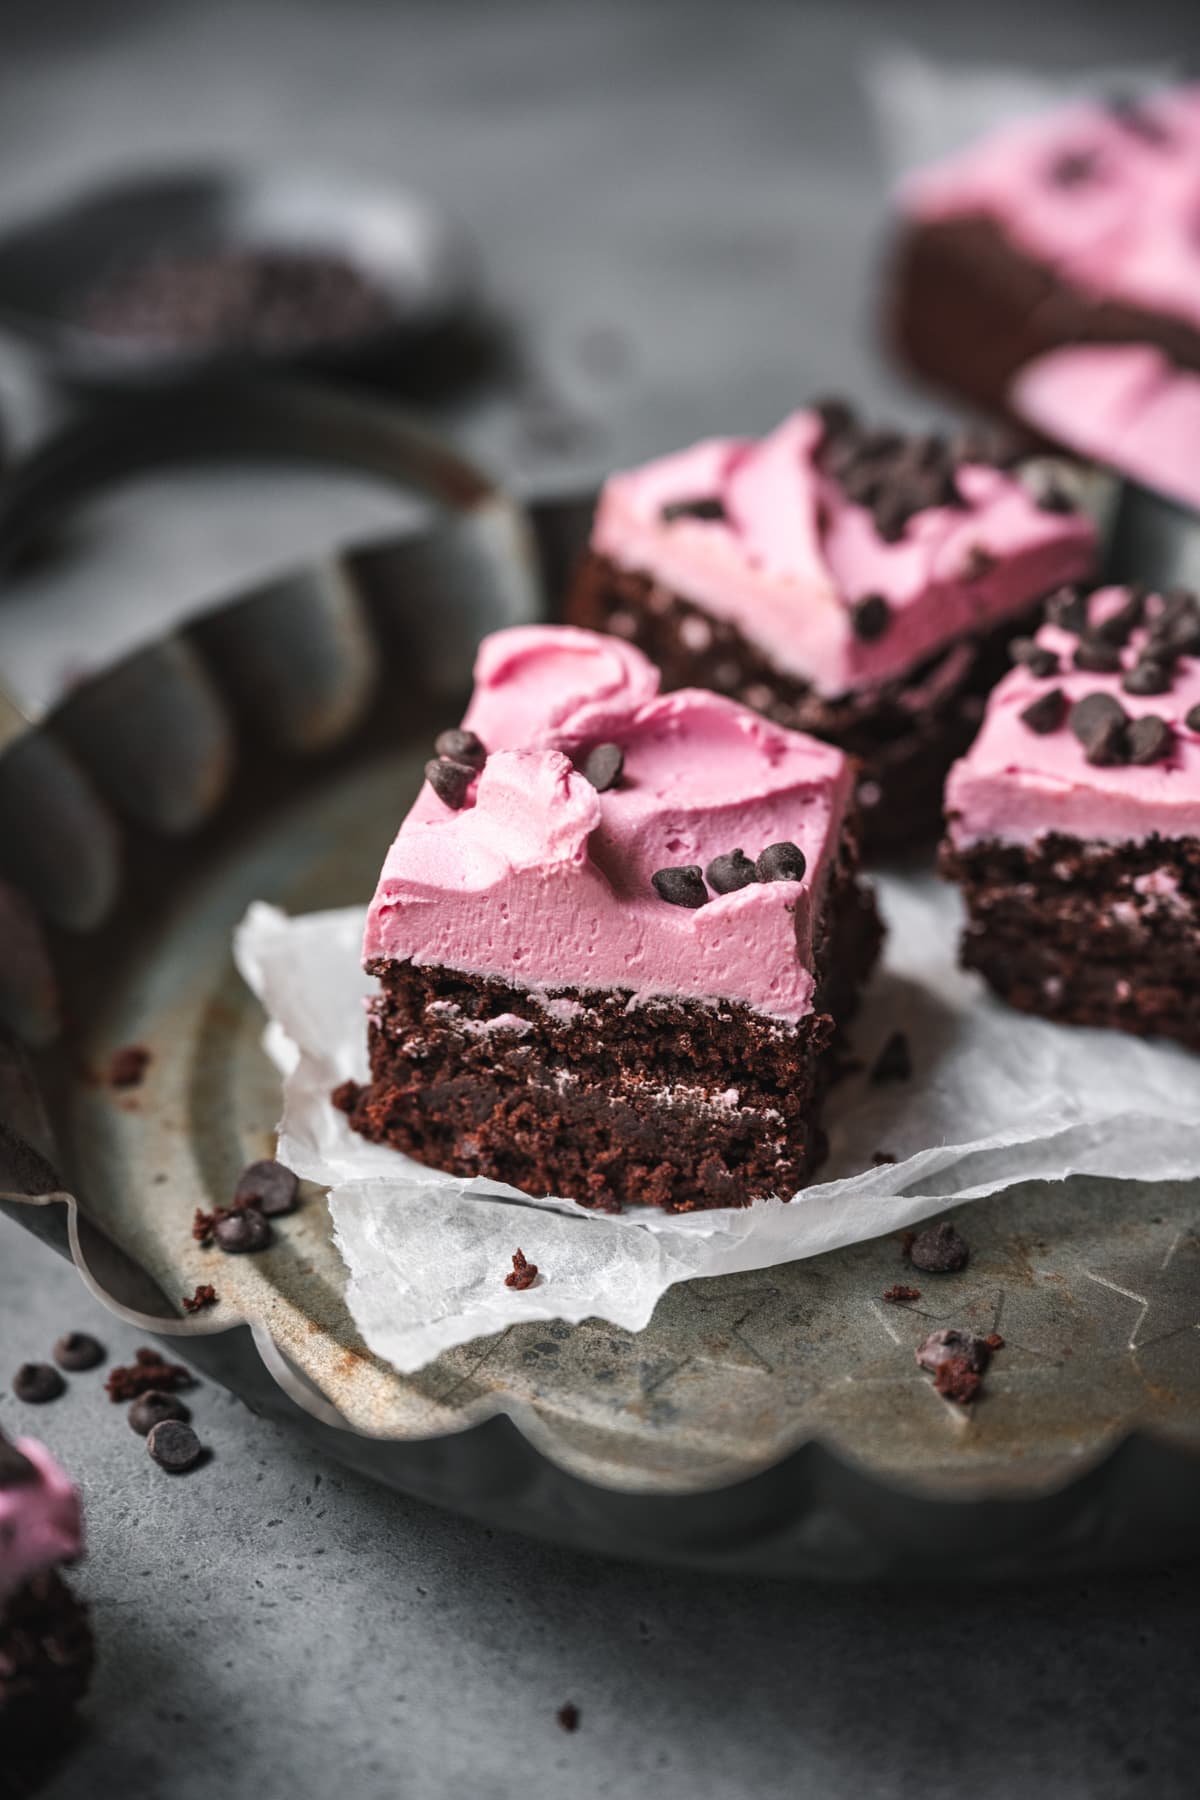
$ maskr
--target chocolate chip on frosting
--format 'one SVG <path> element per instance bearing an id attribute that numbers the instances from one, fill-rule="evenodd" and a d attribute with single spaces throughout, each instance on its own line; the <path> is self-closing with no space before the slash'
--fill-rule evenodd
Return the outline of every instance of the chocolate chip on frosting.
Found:
<path id="1" fill-rule="evenodd" d="M 1071 709 L 1069 717 L 1070 728 L 1083 747 L 1087 761 L 1093 765 L 1104 766 L 1122 763 L 1127 759 L 1126 716 L 1118 701 L 1110 694 L 1094 693 L 1078 701 Z"/>
<path id="2" fill-rule="evenodd" d="M 662 868 L 652 874 L 651 881 L 659 897 L 671 904 L 696 909 L 706 904 L 709 898 L 700 866 L 696 865 Z"/>
<path id="3" fill-rule="evenodd" d="M 781 841 L 766 847 L 760 854 L 755 865 L 759 880 L 766 882 L 780 880 L 799 881 L 804 878 L 807 866 L 804 854 L 793 841 Z"/>
<path id="4" fill-rule="evenodd" d="M 1040 695 L 1019 713 L 1020 721 L 1029 729 L 1039 735 L 1048 735 L 1061 727 L 1066 711 L 1066 700 L 1062 688 L 1054 688 Z"/>
<path id="5" fill-rule="evenodd" d="M 451 728 L 440 733 L 435 742 L 435 751 L 438 757 L 479 769 L 483 767 L 487 757 L 486 748 L 475 733 L 461 728 Z"/>
<path id="6" fill-rule="evenodd" d="M 718 894 L 732 893 L 758 881 L 759 876 L 755 865 L 739 847 L 713 859 L 706 870 L 706 879 L 710 887 Z"/>
<path id="7" fill-rule="evenodd" d="M 1146 594 L 1144 588 L 1134 585 L 1128 590 L 1126 599 L 1118 608 L 1091 628 L 1091 634 L 1096 638 L 1113 645 L 1125 646 L 1132 630 L 1142 622 L 1144 617 Z"/>
<path id="8" fill-rule="evenodd" d="M 605 792 L 615 787 L 620 780 L 623 770 L 623 752 L 618 744 L 607 742 L 595 746 L 588 754 L 583 764 L 582 772 L 591 785 L 599 792 Z"/>
<path id="9" fill-rule="evenodd" d="M 1176 588 L 1163 596 L 1161 608 L 1149 626 L 1149 643 L 1168 649 L 1174 655 L 1200 656 L 1200 600 L 1194 592 Z"/>
<path id="10" fill-rule="evenodd" d="M 1055 653 L 1030 638 L 1018 638 L 1009 643 L 1009 652 L 1013 661 L 1026 667 L 1036 678 L 1045 679 L 1059 672 L 1059 660 Z"/>
<path id="11" fill-rule="evenodd" d="M 1079 635 L 1087 630 L 1089 617 L 1087 601 L 1074 586 L 1064 586 L 1049 596 L 1045 603 L 1045 615 L 1048 622 L 1069 633 Z"/>
<path id="12" fill-rule="evenodd" d="M 1173 743 L 1173 733 L 1166 721 L 1156 715 L 1148 714 L 1131 721 L 1126 733 L 1127 755 L 1130 764 L 1147 765 L 1160 761 L 1169 754 Z"/>
<path id="13" fill-rule="evenodd" d="M 1117 673 L 1121 668 L 1120 652 L 1115 646 L 1092 636 L 1080 638 L 1073 656 L 1074 666 L 1079 670 L 1090 673 Z"/>
<path id="14" fill-rule="evenodd" d="M 1144 654 L 1133 667 L 1124 673 L 1121 684 L 1124 690 L 1130 694 L 1142 696 L 1156 695 L 1169 691 L 1172 682 L 1171 671 L 1162 661 Z"/>
<path id="15" fill-rule="evenodd" d="M 477 773 L 476 769 L 466 764 L 443 757 L 429 760 L 425 766 L 425 776 L 440 800 L 452 810 L 460 810 L 465 804 L 469 788 Z"/>
<path id="16" fill-rule="evenodd" d="M 696 496 L 666 503 L 661 507 L 660 516 L 663 522 L 668 523 L 687 518 L 705 521 L 723 521 L 726 517 L 724 505 L 719 496 Z"/>
<path id="17" fill-rule="evenodd" d="M 1191 731 L 1200 733 L 1200 704 L 1196 704 L 1185 716 L 1184 724 Z"/>
<path id="18" fill-rule="evenodd" d="M 861 641 L 868 642 L 878 639 L 887 630 L 890 620 L 890 606 L 885 596 L 879 593 L 869 593 L 853 603 L 851 610 L 851 622 L 854 633 Z"/>

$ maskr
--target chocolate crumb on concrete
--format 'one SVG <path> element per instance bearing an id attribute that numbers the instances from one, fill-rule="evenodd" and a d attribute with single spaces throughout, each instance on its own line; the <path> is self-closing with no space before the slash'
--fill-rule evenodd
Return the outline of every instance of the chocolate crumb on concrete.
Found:
<path id="1" fill-rule="evenodd" d="M 193 1314 L 217 1304 L 219 1297 L 215 1288 L 210 1284 L 202 1284 L 197 1287 L 191 1296 L 184 1296 L 181 1303 L 186 1313 Z"/>
<path id="2" fill-rule="evenodd" d="M 568 1701 L 561 1706 L 556 1715 L 558 1724 L 565 1732 L 572 1733 L 578 1729 L 580 1719 L 580 1712 L 578 1706 Z"/>
<path id="3" fill-rule="evenodd" d="M 967 1405 L 974 1401 L 982 1385 L 982 1376 L 971 1368 L 966 1358 L 952 1357 L 939 1365 L 934 1376 L 934 1389 L 943 1397 L 958 1404 Z"/>
<path id="4" fill-rule="evenodd" d="M 221 1250 L 228 1254 L 254 1253 L 269 1247 L 272 1240 L 271 1225 L 255 1205 L 240 1205 L 230 1209 L 219 1209 L 213 1232 L 214 1241 Z"/>
<path id="5" fill-rule="evenodd" d="M 166 1362 L 158 1350 L 148 1347 L 143 1347 L 136 1350 L 134 1364 L 114 1367 L 110 1372 L 106 1382 L 106 1391 L 113 1403 L 123 1403 L 153 1390 L 168 1392 L 194 1385 L 195 1378 L 187 1368 Z"/>
<path id="6" fill-rule="evenodd" d="M 152 1459 L 168 1473 L 181 1473 L 195 1466 L 202 1456 L 202 1446 L 196 1433 L 190 1424 L 174 1419 L 165 1419 L 154 1425 L 147 1436 L 147 1449 Z"/>
<path id="7" fill-rule="evenodd" d="M 111 1085 L 118 1088 L 129 1088 L 140 1086 L 151 1059 L 151 1052 L 142 1045 L 133 1044 L 120 1048 L 113 1053 L 109 1063 L 108 1078 Z"/>
<path id="8" fill-rule="evenodd" d="M 951 1221 L 945 1221 L 922 1232 L 914 1238 L 908 1250 L 909 1259 L 914 1266 L 927 1273 L 947 1273 L 960 1271 L 967 1265 L 970 1253 L 968 1243 L 957 1233 Z"/>
<path id="9" fill-rule="evenodd" d="M 512 1269 L 504 1278 L 505 1286 L 519 1290 L 529 1289 L 538 1278 L 538 1266 L 528 1261 L 521 1250 L 517 1249 L 512 1258 Z"/>
<path id="10" fill-rule="evenodd" d="M 898 1283 L 891 1286 L 882 1293 L 882 1300 L 891 1303 L 900 1303 L 916 1301 L 922 1296 L 920 1290 L 905 1284 Z"/>

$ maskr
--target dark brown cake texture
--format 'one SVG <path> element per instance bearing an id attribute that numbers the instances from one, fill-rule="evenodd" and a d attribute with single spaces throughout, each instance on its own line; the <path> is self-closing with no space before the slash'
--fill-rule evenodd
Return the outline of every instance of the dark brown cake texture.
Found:
<path id="1" fill-rule="evenodd" d="M 54 1571 L 39 1572 L 0 1606 L 0 1771 L 7 1746 L 14 1749 L 63 1731 L 73 1709 L 88 1687 L 94 1659 L 94 1646 L 85 1608 Z"/>

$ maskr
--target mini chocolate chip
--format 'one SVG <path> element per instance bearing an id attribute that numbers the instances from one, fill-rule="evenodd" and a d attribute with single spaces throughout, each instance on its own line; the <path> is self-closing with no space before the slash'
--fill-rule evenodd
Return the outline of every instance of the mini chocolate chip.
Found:
<path id="1" fill-rule="evenodd" d="M 1075 650 L 1073 660 L 1075 668 L 1091 673 L 1115 673 L 1121 669 L 1120 652 L 1115 646 L 1096 638 L 1087 637 L 1080 640 Z"/>
<path id="2" fill-rule="evenodd" d="M 66 1385 L 57 1369 L 46 1363 L 26 1363 L 18 1369 L 12 1383 L 12 1390 L 16 1398 L 25 1404 L 38 1405 L 52 1401 L 64 1393 Z"/>
<path id="3" fill-rule="evenodd" d="M 1160 662 L 1145 656 L 1130 669 L 1125 672 L 1122 678 L 1122 687 L 1127 693 L 1143 696 L 1157 695 L 1169 691 L 1172 684 L 1171 672 Z"/>
<path id="4" fill-rule="evenodd" d="M 1129 588 L 1126 599 L 1119 608 L 1092 627 L 1092 635 L 1108 643 L 1123 647 L 1128 640 L 1130 633 L 1143 619 L 1145 607 L 1145 590 L 1139 586 Z"/>
<path id="5" fill-rule="evenodd" d="M 256 1207 L 247 1206 L 230 1212 L 217 1220 L 213 1234 L 218 1247 L 230 1254 L 257 1252 L 267 1247 L 272 1242 L 272 1232 L 268 1221 Z"/>
<path id="6" fill-rule="evenodd" d="M 651 877 L 652 884 L 661 898 L 671 904 L 696 909 L 706 904 L 709 898 L 700 867 L 696 864 L 677 867 L 667 867 L 654 872 Z"/>
<path id="7" fill-rule="evenodd" d="M 294 1211 L 298 1203 L 298 1180 L 293 1172 L 274 1159 L 264 1159 L 250 1163 L 243 1171 L 234 1192 L 234 1206 L 253 1205 L 265 1217 L 283 1216 Z"/>
<path id="8" fill-rule="evenodd" d="M 36 1465 L 10 1442 L 0 1435 L 0 1491 L 36 1484 L 40 1478 Z"/>
<path id="9" fill-rule="evenodd" d="M 480 770 L 486 761 L 487 753 L 484 745 L 475 733 L 461 728 L 451 728 L 439 733 L 434 746 L 437 757 L 464 764 Z"/>
<path id="10" fill-rule="evenodd" d="M 915 1359 L 919 1367 L 931 1373 L 951 1358 L 963 1358 L 973 1373 L 983 1374 L 991 1361 L 991 1348 L 986 1340 L 959 1328 L 950 1327 L 936 1330 L 929 1334 L 916 1349 Z"/>
<path id="11" fill-rule="evenodd" d="M 1057 590 L 1046 599 L 1045 614 L 1047 621 L 1070 634 L 1078 635 L 1087 630 L 1089 617 L 1087 601 L 1074 587 L 1066 586 Z"/>
<path id="12" fill-rule="evenodd" d="M 151 1428 L 147 1437 L 147 1449 L 152 1459 L 167 1472 L 176 1473 L 184 1472 L 195 1465 L 203 1454 L 199 1438 L 190 1424 L 176 1419 L 164 1419 Z"/>
<path id="13" fill-rule="evenodd" d="M 663 522 L 668 523 L 685 518 L 707 521 L 723 521 L 726 517 L 724 505 L 718 496 L 700 496 L 666 503 L 661 507 L 660 516 Z"/>
<path id="14" fill-rule="evenodd" d="M 1126 753 L 1125 732 L 1127 717 L 1116 698 L 1106 693 L 1093 693 L 1075 703 L 1069 714 L 1070 729 L 1082 745 L 1088 762 L 1100 766 L 1124 762 Z"/>
<path id="15" fill-rule="evenodd" d="M 913 1072 L 910 1048 L 906 1034 L 902 1031 L 896 1031 L 889 1036 L 870 1070 L 869 1080 L 874 1086 L 893 1080 L 908 1080 Z"/>
<path id="16" fill-rule="evenodd" d="M 1030 638 L 1018 638 L 1009 643 L 1009 653 L 1015 662 L 1024 666 L 1038 679 L 1047 678 L 1059 672 L 1059 660 L 1055 653 Z"/>
<path id="17" fill-rule="evenodd" d="M 582 771 L 585 777 L 597 792 L 605 792 L 615 787 L 620 780 L 623 770 L 623 752 L 616 743 L 607 742 L 595 746 L 588 754 L 584 762 Z"/>
<path id="18" fill-rule="evenodd" d="M 1035 497 L 1035 504 L 1038 509 L 1057 514 L 1071 513 L 1077 511 L 1077 501 L 1058 481 L 1048 480 L 1041 486 Z"/>
<path id="19" fill-rule="evenodd" d="M 174 1395 L 160 1390 L 152 1389 L 135 1399 L 129 1409 L 127 1416 L 130 1427 L 139 1435 L 147 1436 L 156 1425 L 168 1420 L 187 1423 L 192 1416 L 186 1405 Z"/>
<path id="20" fill-rule="evenodd" d="M 460 810 L 465 804 L 469 787 L 478 772 L 469 765 L 445 758 L 436 758 L 427 762 L 425 766 L 425 776 L 439 798 L 450 810 Z"/>
<path id="21" fill-rule="evenodd" d="M 805 855 L 796 844 L 790 841 L 780 841 L 767 846 L 760 854 L 755 865 L 759 880 L 765 882 L 780 880 L 799 881 L 804 878 L 807 866 Z"/>
<path id="22" fill-rule="evenodd" d="M 712 859 L 705 872 L 708 884 L 717 894 L 722 895 L 736 891 L 758 881 L 759 876 L 755 865 L 739 847 Z"/>
<path id="23" fill-rule="evenodd" d="M 105 1359 L 105 1349 L 95 1338 L 85 1333 L 71 1332 L 63 1335 L 54 1344 L 52 1352 L 55 1362 L 63 1369 L 73 1372 L 82 1372 L 99 1366 Z"/>
<path id="24" fill-rule="evenodd" d="M 890 608 L 885 596 L 879 593 L 870 593 L 853 604 L 851 612 L 851 620 L 854 633 L 861 640 L 867 642 L 876 640 L 886 631 L 890 622 Z"/>
<path id="25" fill-rule="evenodd" d="M 913 1241 L 909 1251 L 909 1258 L 914 1266 L 927 1273 L 957 1272 L 967 1265 L 969 1258 L 969 1247 L 957 1232 L 951 1222 L 945 1221 L 920 1233 Z"/>
<path id="26" fill-rule="evenodd" d="M 1196 704 L 1185 716 L 1184 723 L 1190 731 L 1200 733 L 1200 704 Z"/>
<path id="27" fill-rule="evenodd" d="M 1128 762 L 1138 765 L 1149 765 L 1164 759 L 1170 752 L 1173 742 L 1173 734 L 1169 725 L 1157 715 L 1147 714 L 1131 722 L 1126 733 Z"/>
<path id="28" fill-rule="evenodd" d="M 1066 698 L 1061 688 L 1054 688 L 1040 695 L 1020 712 L 1019 717 L 1028 729 L 1039 735 L 1046 735 L 1061 728 L 1066 711 Z"/>

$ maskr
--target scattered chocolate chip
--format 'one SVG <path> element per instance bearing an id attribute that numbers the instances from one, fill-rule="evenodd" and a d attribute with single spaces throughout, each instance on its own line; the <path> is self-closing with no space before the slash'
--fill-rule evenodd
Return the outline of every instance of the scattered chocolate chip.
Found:
<path id="1" fill-rule="evenodd" d="M 887 1039 L 873 1065 L 869 1077 L 871 1084 L 876 1085 L 895 1080 L 908 1080 L 912 1074 L 912 1065 L 910 1047 L 906 1034 L 902 1031 L 895 1031 Z"/>
<path id="2" fill-rule="evenodd" d="M 935 1372 L 933 1385 L 936 1392 L 943 1397 L 958 1404 L 967 1405 L 975 1400 L 982 1385 L 982 1377 L 972 1369 L 965 1357 L 951 1357 L 939 1365 Z"/>
<path id="3" fill-rule="evenodd" d="M 597 745 L 589 752 L 584 762 L 582 773 L 597 792 L 609 791 L 617 785 L 623 772 L 623 752 L 617 744 L 609 742 Z"/>
<path id="4" fill-rule="evenodd" d="M 993 1332 L 988 1334 L 984 1340 L 989 1350 L 993 1352 L 997 1351 L 1005 1347 L 1005 1339 L 997 1332 Z"/>
<path id="5" fill-rule="evenodd" d="M 105 1360 L 105 1349 L 92 1335 L 76 1332 L 69 1332 L 60 1337 L 53 1346 L 52 1354 L 59 1367 L 71 1372 L 82 1372 L 97 1367 Z"/>
<path id="6" fill-rule="evenodd" d="M 700 496 L 667 503 L 661 507 L 660 516 L 663 522 L 668 523 L 685 518 L 707 521 L 723 521 L 726 517 L 724 505 L 718 496 Z"/>
<path id="7" fill-rule="evenodd" d="M 1184 725 L 1191 731 L 1200 733 L 1200 704 L 1196 704 L 1185 716 Z"/>
<path id="8" fill-rule="evenodd" d="M 706 871 L 706 881 L 716 894 L 722 895 L 737 891 L 760 880 L 756 866 L 739 847 L 712 859 Z"/>
<path id="9" fill-rule="evenodd" d="M 517 1249 L 512 1258 L 512 1269 L 504 1278 L 505 1286 L 522 1291 L 529 1288 L 536 1282 L 539 1273 L 537 1265 L 528 1261 L 521 1250 Z"/>
<path id="10" fill-rule="evenodd" d="M 435 758 L 425 764 L 425 777 L 439 798 L 451 810 L 460 810 L 465 804 L 469 788 L 477 773 L 470 765 L 444 758 Z"/>
<path id="11" fill-rule="evenodd" d="M 1020 712 L 1019 717 L 1029 730 L 1044 736 L 1061 728 L 1066 712 L 1066 698 L 1062 689 L 1054 688 L 1040 695 Z"/>
<path id="12" fill-rule="evenodd" d="M 466 765 L 478 770 L 482 768 L 487 758 L 487 751 L 478 736 L 473 732 L 459 728 L 451 728 L 439 733 L 434 746 L 437 757 Z"/>
<path id="13" fill-rule="evenodd" d="M 569 1733 L 573 1733 L 578 1729 L 580 1718 L 579 1708 L 573 1702 L 567 1702 L 559 1708 L 556 1716 L 559 1727 Z"/>
<path id="14" fill-rule="evenodd" d="M 864 642 L 874 641 L 881 637 L 887 629 L 890 621 L 890 608 L 885 596 L 879 593 L 870 593 L 854 603 L 851 610 L 851 624 L 855 635 Z"/>
<path id="15" fill-rule="evenodd" d="M 1070 709 L 1069 720 L 1070 729 L 1084 748 L 1086 760 L 1094 765 L 1108 765 L 1123 762 L 1126 752 L 1126 715 L 1114 696 L 1103 693 L 1093 693 L 1075 703 Z"/>
<path id="16" fill-rule="evenodd" d="M 797 845 L 790 841 L 782 841 L 767 846 L 760 854 L 755 865 L 759 880 L 765 882 L 780 880 L 799 881 L 804 878 L 807 866 L 804 854 Z"/>
<path id="17" fill-rule="evenodd" d="M 1145 589 L 1138 585 L 1128 588 L 1126 600 L 1115 610 L 1091 628 L 1094 637 L 1117 646 L 1124 646 L 1134 628 L 1143 621 L 1146 596 Z"/>
<path id="18" fill-rule="evenodd" d="M 110 1058 L 108 1076 L 111 1085 L 118 1088 L 127 1088 L 139 1086 L 151 1059 L 151 1052 L 142 1045 L 128 1045 L 115 1051 Z"/>
<path id="19" fill-rule="evenodd" d="M 1159 646 L 1173 655 L 1200 655 L 1200 599 L 1189 590 L 1173 589 L 1162 597 L 1160 609 L 1150 624 L 1150 637 L 1157 655 Z"/>
<path id="20" fill-rule="evenodd" d="M 1054 185 L 1068 188 L 1082 184 L 1094 179 L 1099 167 L 1099 156 L 1096 151 L 1079 149 L 1060 154 L 1051 163 L 1048 172 L 1049 178 Z"/>
<path id="21" fill-rule="evenodd" d="M 1143 656 L 1133 667 L 1124 673 L 1121 685 L 1125 692 L 1140 696 L 1149 696 L 1168 692 L 1172 684 L 1171 672 L 1162 662 Z"/>
<path id="22" fill-rule="evenodd" d="M 706 904 L 709 898 L 700 867 L 696 864 L 679 867 L 667 867 L 653 873 L 651 877 L 652 884 L 660 897 L 671 904 L 696 909 Z"/>
<path id="23" fill-rule="evenodd" d="M 152 1390 L 171 1391 L 194 1384 L 194 1377 L 184 1366 L 167 1363 L 158 1350 L 148 1347 L 143 1347 L 135 1351 L 134 1364 L 115 1367 L 110 1371 L 105 1386 L 112 1403 L 124 1403 Z"/>
<path id="24" fill-rule="evenodd" d="M 1009 653 L 1014 662 L 1027 668 L 1038 679 L 1047 678 L 1059 672 L 1059 659 L 1055 653 L 1030 638 L 1018 638 L 1009 643 Z"/>
<path id="25" fill-rule="evenodd" d="M 1086 599 L 1073 586 L 1064 586 L 1049 596 L 1045 604 L 1045 615 L 1048 622 L 1073 635 L 1079 635 L 1088 629 L 1089 613 Z"/>
<path id="26" fill-rule="evenodd" d="M 1115 673 L 1121 669 L 1120 652 L 1116 647 L 1102 640 L 1090 636 L 1081 639 L 1077 645 L 1073 658 L 1074 666 L 1079 670 L 1090 673 Z"/>
<path id="27" fill-rule="evenodd" d="M 292 1171 L 274 1159 L 262 1159 L 248 1164 L 239 1178 L 234 1192 L 233 1203 L 236 1208 L 252 1204 L 266 1217 L 284 1216 L 294 1211 L 298 1203 L 298 1179 Z"/>
<path id="28" fill-rule="evenodd" d="M 154 1427 L 163 1421 L 172 1420 L 185 1423 L 190 1421 L 191 1415 L 186 1405 L 171 1393 L 152 1389 L 138 1397 L 130 1407 L 127 1417 L 131 1428 L 140 1435 L 147 1436 Z"/>
<path id="29" fill-rule="evenodd" d="M 147 1449 L 152 1459 L 168 1473 L 181 1473 L 193 1467 L 201 1457 L 202 1447 L 199 1438 L 190 1424 L 176 1419 L 164 1419 L 151 1428 L 147 1437 Z"/>
<path id="30" fill-rule="evenodd" d="M 883 1301 L 891 1303 L 902 1303 L 915 1301 L 921 1298 L 920 1290 L 906 1284 L 896 1283 L 885 1290 L 882 1295 Z"/>
<path id="31" fill-rule="evenodd" d="M 1166 721 L 1156 715 L 1148 714 L 1132 721 L 1126 732 L 1127 760 L 1134 765 L 1149 765 L 1161 761 L 1170 753 L 1174 740 L 1173 733 Z"/>
<path id="32" fill-rule="evenodd" d="M 4 1437 L 0 1435 L 0 1492 L 37 1483 L 40 1479 L 38 1469 L 33 1462 Z"/>
<path id="33" fill-rule="evenodd" d="M 215 1287 L 209 1284 L 202 1284 L 197 1287 L 191 1296 L 184 1296 L 181 1301 L 185 1313 L 192 1314 L 218 1304 L 218 1295 Z"/>
<path id="34" fill-rule="evenodd" d="M 978 544 L 969 546 L 959 578 L 968 583 L 980 580 L 995 569 L 998 565 L 997 557 Z"/>
<path id="35" fill-rule="evenodd" d="M 909 1249 L 909 1258 L 914 1266 L 927 1273 L 941 1273 L 956 1272 L 965 1267 L 969 1259 L 969 1247 L 948 1220 L 928 1228 L 915 1237 Z"/>
<path id="36" fill-rule="evenodd" d="M 17 1371 L 12 1382 L 12 1390 L 16 1398 L 24 1404 L 37 1405 L 48 1403 L 64 1394 L 66 1385 L 57 1369 L 50 1364 L 30 1362 L 22 1365 Z"/>
<path id="37" fill-rule="evenodd" d="M 255 1206 L 244 1206 L 224 1212 L 216 1220 L 213 1234 L 217 1247 L 229 1254 L 240 1254 L 258 1252 L 268 1247 L 273 1239 L 270 1223 Z"/>

